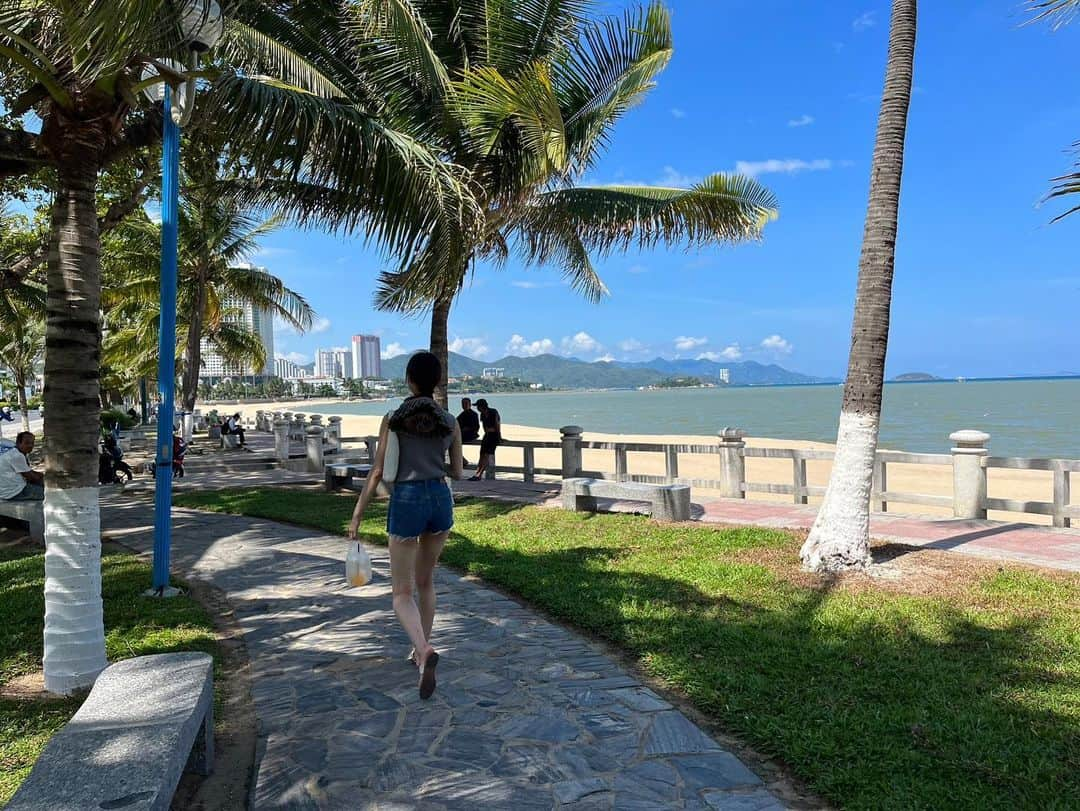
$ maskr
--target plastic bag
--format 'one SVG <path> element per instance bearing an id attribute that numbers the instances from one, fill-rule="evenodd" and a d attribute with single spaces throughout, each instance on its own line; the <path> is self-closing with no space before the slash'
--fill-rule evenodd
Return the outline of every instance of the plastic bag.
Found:
<path id="1" fill-rule="evenodd" d="M 352 542 L 346 558 L 346 581 L 349 586 L 363 586 L 372 580 L 372 568 L 370 558 L 360 542 Z"/>

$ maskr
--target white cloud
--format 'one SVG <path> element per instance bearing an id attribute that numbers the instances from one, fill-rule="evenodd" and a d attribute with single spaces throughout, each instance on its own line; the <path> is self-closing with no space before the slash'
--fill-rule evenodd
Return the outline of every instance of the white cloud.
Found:
<path id="1" fill-rule="evenodd" d="M 708 339 L 704 337 L 679 336 L 674 341 L 676 349 L 680 351 L 689 351 L 695 349 L 708 343 Z"/>
<path id="2" fill-rule="evenodd" d="M 686 117 L 686 113 L 683 109 L 675 107 L 677 108 L 671 108 L 670 113 L 672 117 L 678 119 L 682 119 Z"/>
<path id="3" fill-rule="evenodd" d="M 719 352 L 713 351 L 703 352 L 697 356 L 697 360 L 708 360 L 716 362 L 727 361 L 736 361 L 742 358 L 742 351 L 738 344 L 731 344 Z"/>
<path id="4" fill-rule="evenodd" d="M 594 338 L 586 332 L 581 331 L 573 336 L 563 338 L 561 344 L 562 350 L 564 354 L 572 355 L 577 354 L 589 354 L 598 353 L 603 350 L 603 346 Z"/>
<path id="5" fill-rule="evenodd" d="M 280 247 L 260 247 L 254 254 L 254 258 L 261 259 L 268 259 L 286 256 L 291 256 L 297 253 L 296 249 Z"/>
<path id="6" fill-rule="evenodd" d="M 648 272 L 648 269 L 645 265 L 635 264 L 628 268 L 627 272 L 633 274 L 642 274 Z"/>
<path id="7" fill-rule="evenodd" d="M 829 159 L 817 159 L 808 161 L 800 159 L 770 159 L 762 161 L 738 161 L 736 165 L 736 173 L 752 176 L 775 173 L 793 174 L 804 171 L 820 171 L 829 170 L 834 167 L 834 162 Z"/>
<path id="8" fill-rule="evenodd" d="M 610 363 L 615 361 L 615 357 L 609 353 L 600 356 L 595 359 L 596 362 L 601 362 Z"/>
<path id="9" fill-rule="evenodd" d="M 449 344 L 449 350 L 461 354 L 474 358 L 483 359 L 489 352 L 489 348 L 484 342 L 484 338 L 474 337 L 455 337 Z"/>
<path id="10" fill-rule="evenodd" d="M 285 354 L 279 353 L 275 353 L 275 358 L 287 360 L 299 365 L 304 365 L 310 362 L 311 358 L 308 356 L 298 352 L 290 352 Z"/>
<path id="11" fill-rule="evenodd" d="M 308 332 L 315 334 L 327 332 L 331 328 L 331 323 L 329 319 L 322 317 L 318 317 L 314 319 L 311 329 Z"/>
<path id="12" fill-rule="evenodd" d="M 762 349 L 780 354 L 790 354 L 794 348 L 792 344 L 778 334 L 774 334 L 762 340 L 760 345 Z"/>
<path id="13" fill-rule="evenodd" d="M 804 114 L 798 118 L 789 120 L 787 126 L 793 128 L 799 128 L 811 125 L 815 121 L 814 117 L 807 114 Z"/>
<path id="14" fill-rule="evenodd" d="M 852 23 L 852 29 L 856 32 L 862 32 L 876 26 L 876 13 L 873 11 L 868 11 L 857 17 Z"/>
<path id="15" fill-rule="evenodd" d="M 384 359 L 388 359 L 405 354 L 409 351 L 399 342 L 392 342 L 384 348 L 381 353 L 381 357 Z"/>
<path id="16" fill-rule="evenodd" d="M 514 334 L 506 345 L 506 350 L 509 354 L 524 357 L 532 357 L 553 352 L 554 348 L 554 342 L 549 338 L 543 338 L 533 341 L 529 341 L 519 334 Z"/>
<path id="17" fill-rule="evenodd" d="M 618 345 L 619 349 L 624 352 L 638 352 L 646 349 L 646 345 L 636 339 L 631 338 L 621 341 Z"/>
<path id="18" fill-rule="evenodd" d="M 701 177 L 684 174 L 668 164 L 664 167 L 662 176 L 655 181 L 655 185 L 667 187 L 685 188 L 696 185 L 701 182 Z"/>

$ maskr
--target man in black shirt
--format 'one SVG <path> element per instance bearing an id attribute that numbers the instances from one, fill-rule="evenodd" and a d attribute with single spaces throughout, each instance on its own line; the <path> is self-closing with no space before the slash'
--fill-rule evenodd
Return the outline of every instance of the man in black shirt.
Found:
<path id="1" fill-rule="evenodd" d="M 485 399 L 477 400 L 477 406 L 484 429 L 484 434 L 481 444 L 481 455 L 476 474 L 470 479 L 474 481 L 480 480 L 489 466 L 494 470 L 495 456 L 495 449 L 501 442 L 501 418 L 498 411 L 490 407 Z"/>
<path id="2" fill-rule="evenodd" d="M 476 411 L 472 410 L 472 404 L 470 398 L 462 398 L 461 403 L 462 411 L 457 417 L 462 437 L 463 443 L 474 442 L 479 438 L 480 418 Z"/>

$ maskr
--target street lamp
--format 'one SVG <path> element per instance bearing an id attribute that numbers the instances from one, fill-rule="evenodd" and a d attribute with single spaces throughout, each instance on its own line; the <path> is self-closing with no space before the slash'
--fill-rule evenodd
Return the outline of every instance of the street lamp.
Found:
<path id="1" fill-rule="evenodd" d="M 159 411 L 155 465 L 155 506 L 152 593 L 158 596 L 170 596 L 176 592 L 169 587 L 171 536 L 171 507 L 173 451 L 172 435 L 175 412 L 175 354 L 178 240 L 180 129 L 189 119 L 193 110 L 196 87 L 195 78 L 189 74 L 182 85 L 166 81 L 162 99 L 165 107 L 162 162 L 162 244 L 161 263 L 158 386 L 161 403 Z M 180 31 L 194 58 L 213 47 L 224 32 L 221 9 L 215 0 L 183 0 L 179 12 Z"/>

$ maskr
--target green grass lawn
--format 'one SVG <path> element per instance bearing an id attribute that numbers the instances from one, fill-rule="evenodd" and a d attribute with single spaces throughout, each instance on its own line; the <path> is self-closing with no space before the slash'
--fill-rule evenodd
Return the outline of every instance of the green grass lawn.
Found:
<path id="1" fill-rule="evenodd" d="M 764 754 L 779 758 L 825 799 L 847 808 L 1076 809 L 1080 804 L 1080 576 L 1050 575 L 933 553 L 916 553 L 897 560 L 930 560 L 915 582 L 821 581 L 798 571 L 797 540 L 784 532 L 663 525 L 635 516 L 578 514 L 473 500 L 461 505 L 444 561 L 513 592 L 574 625 L 604 637 L 633 655 L 649 673 L 685 694 L 697 707 Z M 355 498 L 275 488 L 183 494 L 179 505 L 277 519 L 344 533 Z M 368 539 L 383 544 L 384 504 L 375 504 L 364 526 Z"/>
<path id="2" fill-rule="evenodd" d="M 108 659 L 112 661 L 147 654 L 199 649 L 217 655 L 217 645 L 210 616 L 193 600 L 185 596 L 164 601 L 141 597 L 151 580 L 151 565 L 130 554 L 105 554 L 102 565 L 104 613 Z M 44 553 L 28 545 L 0 547 L 0 686 L 14 679 L 40 671 L 43 641 L 44 595 Z M 79 706 L 78 699 L 37 700 L 0 698 L 0 806 L 6 802 L 29 772 L 32 765 L 53 732 L 63 726 Z"/>

